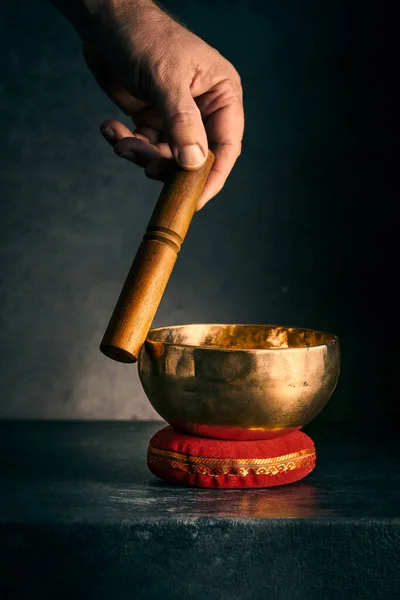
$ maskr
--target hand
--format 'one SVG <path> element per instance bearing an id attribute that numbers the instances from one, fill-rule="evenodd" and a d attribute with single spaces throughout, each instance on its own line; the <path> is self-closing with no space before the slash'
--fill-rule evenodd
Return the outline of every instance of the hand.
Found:
<path id="1" fill-rule="evenodd" d="M 86 62 L 100 86 L 123 111 L 132 118 L 135 128 L 133 132 L 120 122 L 113 120 L 104 121 L 100 128 L 103 135 L 112 145 L 116 154 L 144 168 L 149 178 L 165 181 L 174 158 L 184 169 L 197 169 L 204 163 L 209 146 L 215 155 L 215 163 L 197 207 L 198 211 L 221 190 L 240 153 L 244 127 L 241 80 L 234 67 L 216 50 L 171 18 L 148 0 L 125 0 L 121 2 L 111 2 L 98 20 L 94 34 L 84 41 L 83 51 Z"/>

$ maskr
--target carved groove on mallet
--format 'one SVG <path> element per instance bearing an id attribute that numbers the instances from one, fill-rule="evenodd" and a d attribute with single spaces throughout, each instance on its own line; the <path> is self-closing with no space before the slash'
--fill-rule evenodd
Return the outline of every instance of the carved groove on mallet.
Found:
<path id="1" fill-rule="evenodd" d="M 168 228 L 159 226 L 157 227 L 148 227 L 144 235 L 143 240 L 153 240 L 168 244 L 178 253 L 180 251 L 183 240 L 176 232 Z"/>

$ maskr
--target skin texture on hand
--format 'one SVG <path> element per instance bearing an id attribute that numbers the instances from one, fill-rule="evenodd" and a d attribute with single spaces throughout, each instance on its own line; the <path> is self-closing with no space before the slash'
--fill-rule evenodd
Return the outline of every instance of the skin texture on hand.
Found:
<path id="1" fill-rule="evenodd" d="M 127 159 L 142 167 L 149 178 L 165 181 L 174 159 L 184 169 L 197 169 L 204 163 L 209 147 L 216 156 L 213 168 L 197 207 L 198 211 L 221 190 L 240 153 L 244 128 L 244 116 L 241 81 L 236 69 L 217 51 L 173 19 L 149 0 L 102 0 L 101 7 L 93 16 L 93 27 L 89 26 L 82 35 L 84 57 L 97 82 L 106 93 L 133 121 L 133 130 L 116 120 L 109 120 L 101 124 L 100 130 L 117 155 Z"/>

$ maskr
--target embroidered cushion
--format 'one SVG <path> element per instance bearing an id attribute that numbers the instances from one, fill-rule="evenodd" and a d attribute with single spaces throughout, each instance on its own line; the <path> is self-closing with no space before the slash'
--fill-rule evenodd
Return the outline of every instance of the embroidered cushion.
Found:
<path id="1" fill-rule="evenodd" d="M 154 475 L 168 482 L 191 486 L 207 488 L 257 488 L 277 486 L 296 482 L 308 475 L 315 468 L 316 456 L 314 442 L 304 432 L 296 431 L 281 437 L 268 440 L 235 441 L 196 437 L 176 431 L 170 426 L 166 426 L 154 435 L 150 441 L 147 456 L 147 463 L 150 470 Z"/>

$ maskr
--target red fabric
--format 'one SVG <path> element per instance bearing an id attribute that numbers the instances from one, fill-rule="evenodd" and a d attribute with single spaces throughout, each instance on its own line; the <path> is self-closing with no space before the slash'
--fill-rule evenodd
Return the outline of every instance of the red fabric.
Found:
<path id="1" fill-rule="evenodd" d="M 168 425 L 155 434 L 149 442 L 148 467 L 153 474 L 167 481 L 196 487 L 217 488 L 254 488 L 278 486 L 298 481 L 310 473 L 315 465 L 315 448 L 311 438 L 300 430 L 272 440 L 231 441 L 193 436 L 176 431 Z M 282 460 L 269 462 L 265 465 L 256 464 L 252 469 L 251 459 L 272 459 L 283 456 Z M 242 463 L 229 462 L 229 459 L 235 461 L 242 459 L 250 459 Z M 241 467 L 249 468 L 247 473 L 239 472 Z M 221 459 L 201 462 L 200 458 Z M 273 470 L 277 472 L 260 473 L 263 469 Z M 230 473 L 218 472 L 226 468 Z M 204 473 L 211 468 L 213 474 Z M 170 452 L 177 453 L 171 457 Z M 303 451 L 301 455 L 296 454 Z M 289 456 L 295 454 L 294 458 Z M 197 461 L 192 458 L 197 457 Z M 161 451 L 158 455 L 157 450 Z"/>

